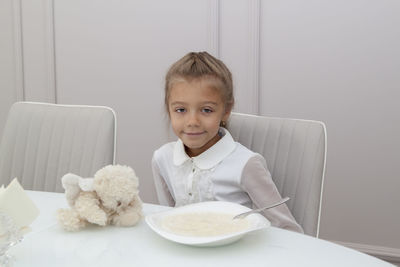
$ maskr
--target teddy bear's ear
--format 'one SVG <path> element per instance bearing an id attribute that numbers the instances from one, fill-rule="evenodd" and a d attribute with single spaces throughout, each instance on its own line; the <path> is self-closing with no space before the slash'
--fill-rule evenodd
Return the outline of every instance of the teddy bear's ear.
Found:
<path id="1" fill-rule="evenodd" d="M 67 187 L 72 186 L 78 185 L 79 179 L 81 179 L 81 177 L 72 173 L 67 173 L 61 178 L 62 182 L 62 185 L 64 189 L 67 189 Z"/>
<path id="2" fill-rule="evenodd" d="M 62 185 L 65 190 L 66 200 L 67 198 L 68 203 L 71 207 L 74 206 L 75 201 L 81 191 L 78 184 L 80 179 L 83 179 L 79 176 L 71 173 L 66 173 L 62 178 Z"/>
<path id="3" fill-rule="evenodd" d="M 79 179 L 79 186 L 82 191 L 94 191 L 93 180 L 95 179 L 91 178 L 83 178 Z"/>

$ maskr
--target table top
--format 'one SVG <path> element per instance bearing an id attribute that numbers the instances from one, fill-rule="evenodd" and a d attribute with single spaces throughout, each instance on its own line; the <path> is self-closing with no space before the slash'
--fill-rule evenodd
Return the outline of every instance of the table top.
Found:
<path id="1" fill-rule="evenodd" d="M 250 233 L 235 243 L 218 247 L 193 247 L 175 243 L 162 238 L 150 229 L 143 219 L 134 227 L 122 227 L 108 226 L 104 227 L 90 226 L 78 232 L 66 232 L 57 223 L 55 215 L 57 209 L 67 207 L 64 194 L 30 191 L 26 191 L 41 211 L 40 216 L 31 224 L 32 231 L 25 236 L 22 242 L 11 248 L 10 253 L 14 258 L 13 267 L 38 266 L 42 267 L 51 266 L 86 266 L 113 266 L 117 267 L 132 266 L 202 266 L 301 266 L 393 266 L 393 265 L 371 256 L 327 241 L 273 227 Z M 148 204 L 144 204 L 143 208 L 145 215 L 166 210 L 170 207 Z"/>

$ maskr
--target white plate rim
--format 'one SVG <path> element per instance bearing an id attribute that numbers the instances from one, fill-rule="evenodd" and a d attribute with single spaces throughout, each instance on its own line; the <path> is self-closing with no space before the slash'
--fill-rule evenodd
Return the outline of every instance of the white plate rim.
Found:
<path id="1" fill-rule="evenodd" d="M 177 243 L 195 246 L 217 246 L 231 243 L 238 240 L 248 233 L 270 227 L 271 225 L 270 221 L 260 214 L 252 214 L 247 217 L 250 223 L 250 227 L 248 229 L 238 232 L 224 235 L 205 237 L 198 237 L 178 235 L 164 230 L 157 222 L 161 220 L 163 217 L 175 214 L 197 211 L 222 211 L 226 214 L 227 210 L 233 215 L 250 210 L 249 208 L 232 202 L 220 201 L 206 201 L 169 209 L 170 210 L 155 213 L 145 216 L 145 221 L 150 228 L 159 235 L 166 239 Z"/>

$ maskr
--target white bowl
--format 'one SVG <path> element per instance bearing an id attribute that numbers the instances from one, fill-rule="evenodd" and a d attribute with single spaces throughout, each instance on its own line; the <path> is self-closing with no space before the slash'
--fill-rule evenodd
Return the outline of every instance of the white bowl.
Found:
<path id="1" fill-rule="evenodd" d="M 210 201 L 206 202 L 202 202 L 174 208 L 163 212 L 147 215 L 145 219 L 146 222 L 152 230 L 161 236 L 171 241 L 192 246 L 218 246 L 228 244 L 236 241 L 243 237 L 247 233 L 269 227 L 271 224 L 265 217 L 260 214 L 251 214 L 245 218 L 248 222 L 248 226 L 244 230 L 228 234 L 208 236 L 190 236 L 177 234 L 169 231 L 162 227 L 162 221 L 167 216 L 197 212 L 208 212 L 227 213 L 232 214 L 232 217 L 242 212 L 249 211 L 250 209 L 244 206 L 235 203 L 220 201 Z"/>

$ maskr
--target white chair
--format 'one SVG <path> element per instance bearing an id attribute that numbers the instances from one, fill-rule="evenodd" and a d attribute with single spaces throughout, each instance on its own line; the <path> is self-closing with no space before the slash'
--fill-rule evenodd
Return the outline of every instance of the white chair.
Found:
<path id="1" fill-rule="evenodd" d="M 287 204 L 293 215 L 297 221 L 303 228 L 305 233 L 312 236 L 318 237 L 322 194 L 326 157 L 326 129 L 324 123 L 317 121 L 267 117 L 236 113 L 232 113 L 228 125 L 228 129 L 235 140 L 252 150 L 264 156 L 273 179 L 282 197 L 290 197 L 291 199 Z"/>
<path id="2" fill-rule="evenodd" d="M 115 163 L 116 118 L 114 111 L 109 107 L 91 106 L 65 105 L 28 102 L 16 102 L 10 109 L 3 133 L 0 145 L 0 184 L 7 184 L 16 176 L 24 189 L 43 191 L 63 192 L 61 177 L 66 173 L 71 172 L 84 177 L 92 177 L 97 170 L 106 165 Z"/>

